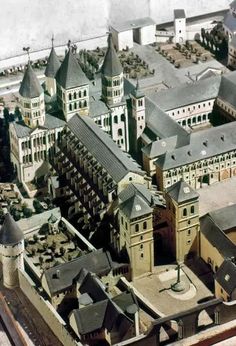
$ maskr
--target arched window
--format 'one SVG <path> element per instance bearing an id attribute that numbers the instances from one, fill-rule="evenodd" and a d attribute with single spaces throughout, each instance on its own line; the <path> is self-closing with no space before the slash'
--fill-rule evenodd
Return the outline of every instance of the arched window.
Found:
<path id="1" fill-rule="evenodd" d="M 121 116 L 121 121 L 125 122 L 125 115 L 123 113 Z"/>
<path id="2" fill-rule="evenodd" d="M 85 99 L 84 103 L 84 107 L 87 107 L 87 101 Z"/>
<path id="3" fill-rule="evenodd" d="M 143 229 L 146 230 L 147 228 L 147 222 L 145 220 L 143 223 Z"/>
<path id="4" fill-rule="evenodd" d="M 69 104 L 69 110 L 72 111 L 72 104 Z"/>
<path id="5" fill-rule="evenodd" d="M 136 224 L 135 227 L 135 232 L 139 232 L 139 224 Z"/>
<path id="6" fill-rule="evenodd" d="M 195 210 L 194 206 L 191 206 L 191 214 L 194 214 Z"/>
<path id="7" fill-rule="evenodd" d="M 69 95 L 69 100 L 72 100 L 72 96 L 70 92 Z"/>
<path id="8" fill-rule="evenodd" d="M 83 94 L 85 98 L 87 95 L 87 91 L 85 89 Z"/>
<path id="9" fill-rule="evenodd" d="M 77 97 L 77 95 L 75 91 L 74 93 L 74 99 L 78 98 Z"/>
<path id="10" fill-rule="evenodd" d="M 82 104 L 80 100 L 79 103 L 79 108 L 82 108 Z"/>
<path id="11" fill-rule="evenodd" d="M 114 116 L 114 123 L 116 123 L 117 125 L 118 121 L 118 116 Z"/>
<path id="12" fill-rule="evenodd" d="M 74 109 L 77 109 L 77 103 L 75 101 L 74 105 Z"/>
<path id="13" fill-rule="evenodd" d="M 79 91 L 79 98 L 81 98 L 81 91 Z"/>
<path id="14" fill-rule="evenodd" d="M 118 136 L 122 136 L 122 129 L 118 129 Z"/>
<path id="15" fill-rule="evenodd" d="M 183 216 L 187 216 L 187 209 L 185 207 L 183 210 Z"/>

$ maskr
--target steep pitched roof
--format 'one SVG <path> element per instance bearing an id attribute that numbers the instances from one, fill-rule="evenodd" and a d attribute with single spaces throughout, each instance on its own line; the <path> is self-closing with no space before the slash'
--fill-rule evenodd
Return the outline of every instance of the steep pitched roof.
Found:
<path id="1" fill-rule="evenodd" d="M 39 97 L 43 92 L 43 90 L 33 69 L 30 63 L 29 62 L 25 71 L 23 79 L 20 86 L 19 93 L 22 97 L 28 98 L 32 98 Z"/>
<path id="2" fill-rule="evenodd" d="M 7 214 L 6 214 L 4 222 L 0 230 L 0 244 L 5 245 L 13 245 L 18 243 L 24 239 L 24 237 L 23 233 L 15 221 L 9 213 Z"/>
<path id="3" fill-rule="evenodd" d="M 88 80 L 77 61 L 76 56 L 72 53 L 70 49 L 69 50 L 64 59 L 59 69 L 56 74 L 56 79 L 57 83 L 65 89 L 68 89 L 82 85 L 88 84 Z"/>
<path id="4" fill-rule="evenodd" d="M 135 195 L 128 199 L 120 205 L 120 210 L 130 219 L 136 218 L 146 214 L 148 214 L 152 213 L 153 210 L 143 198 L 136 193 Z"/>
<path id="5" fill-rule="evenodd" d="M 215 275 L 215 279 L 227 293 L 228 294 L 230 295 L 236 288 L 236 265 L 230 259 L 226 259 L 222 264 L 218 270 Z"/>
<path id="6" fill-rule="evenodd" d="M 76 113 L 69 121 L 67 125 L 72 132 L 84 145 L 91 154 L 101 165 L 105 169 L 115 182 L 120 182 L 129 172 L 133 172 L 141 175 L 145 175 L 144 171 L 141 170 L 140 166 L 134 161 L 116 145 L 109 135 L 104 132 L 90 117 L 81 116 Z"/>
<path id="7" fill-rule="evenodd" d="M 182 180 L 179 181 L 167 189 L 167 191 L 168 195 L 178 203 L 186 202 L 187 201 L 198 198 L 199 196 L 199 194 L 189 185 L 186 182 Z"/>
<path id="8" fill-rule="evenodd" d="M 120 75 L 123 71 L 123 69 L 117 54 L 114 47 L 111 34 L 109 34 L 108 39 L 108 47 L 104 60 L 101 70 L 102 73 L 107 76 L 112 77 Z"/>
<path id="9" fill-rule="evenodd" d="M 56 54 L 54 47 L 52 47 L 47 63 L 47 64 L 45 72 L 45 76 L 48 77 L 55 78 L 57 72 L 61 65 L 59 60 Z"/>

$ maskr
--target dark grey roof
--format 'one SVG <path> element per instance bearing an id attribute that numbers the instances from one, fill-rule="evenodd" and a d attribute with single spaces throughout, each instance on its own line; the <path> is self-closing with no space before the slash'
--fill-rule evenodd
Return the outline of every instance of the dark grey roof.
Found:
<path id="1" fill-rule="evenodd" d="M 233 13 L 229 12 L 225 15 L 224 21 L 223 22 L 226 27 L 232 32 L 234 33 L 236 30 L 236 18 L 231 14 Z"/>
<path id="2" fill-rule="evenodd" d="M 122 292 L 122 293 L 118 295 L 113 298 L 112 297 L 113 302 L 117 304 L 122 310 L 122 311 L 127 312 L 128 309 L 129 311 L 129 307 L 135 304 L 137 307 L 137 311 L 139 308 L 139 307 L 137 299 L 132 289 L 130 292 Z"/>
<path id="3" fill-rule="evenodd" d="M 109 135 L 104 132 L 90 117 L 86 117 L 75 114 L 67 124 L 69 128 L 75 135 L 84 145 L 95 159 L 99 162 L 104 169 L 105 169 L 115 182 L 119 182 L 123 178 L 130 172 L 134 172 L 143 175 L 145 174 L 138 165 L 135 161 L 134 161 L 116 145 Z"/>
<path id="4" fill-rule="evenodd" d="M 184 9 L 174 9 L 174 18 L 178 19 L 182 18 L 186 18 L 185 11 Z"/>
<path id="5" fill-rule="evenodd" d="M 231 295 L 236 288 L 236 266 L 230 259 L 226 259 L 221 265 L 215 275 L 215 279 L 225 291 L 226 291 L 228 295 Z"/>
<path id="6" fill-rule="evenodd" d="M 174 136 L 177 136 L 179 144 L 183 142 L 184 143 L 186 139 L 188 142 L 188 135 L 187 131 L 182 128 L 178 123 L 167 114 L 156 104 L 151 100 L 149 98 L 145 98 L 146 112 L 146 127 L 150 129 L 158 138 L 166 138 Z"/>
<path id="7" fill-rule="evenodd" d="M 226 231 L 236 227 L 236 204 L 234 204 L 229 206 L 213 211 L 212 210 L 209 214 L 214 221 L 217 226 L 223 231 L 227 233 Z"/>
<path id="8" fill-rule="evenodd" d="M 155 141 L 150 143 L 141 149 L 144 154 L 149 158 L 152 159 L 156 158 L 156 157 L 164 154 L 168 151 L 172 150 L 176 147 L 177 143 L 177 136 L 172 136 L 174 137 L 171 137 Z"/>
<path id="9" fill-rule="evenodd" d="M 59 60 L 56 54 L 54 47 L 52 47 L 47 63 L 47 64 L 45 72 L 45 76 L 48 77 L 55 78 L 57 72 L 61 65 Z"/>
<path id="10" fill-rule="evenodd" d="M 224 258 L 228 258 L 235 257 L 236 255 L 236 247 L 223 231 L 218 227 L 212 218 L 210 214 L 207 214 L 200 218 L 200 228 L 201 232 L 212 245 L 214 247 L 215 247 Z"/>
<path id="11" fill-rule="evenodd" d="M 135 89 L 134 87 L 131 93 L 136 98 L 140 98 L 145 96 L 143 91 L 141 89 L 139 83 L 138 79 L 137 82 Z"/>
<path id="12" fill-rule="evenodd" d="M 229 151 L 235 150 L 236 146 L 236 122 L 232 122 L 220 126 L 197 132 L 191 133 L 190 138 L 190 144 L 179 148 L 177 148 L 162 155 L 156 160 L 155 164 L 163 170 L 166 170 L 174 168 L 180 167 L 186 164 L 190 164 L 195 162 L 216 156 L 218 156 Z"/>
<path id="13" fill-rule="evenodd" d="M 32 98 L 39 97 L 43 92 L 43 90 L 33 69 L 30 63 L 28 63 L 26 70 L 25 70 L 23 79 L 20 86 L 19 93 L 22 97 L 28 98 Z"/>
<path id="14" fill-rule="evenodd" d="M 70 48 L 64 59 L 59 69 L 56 74 L 56 79 L 57 83 L 65 89 L 68 89 L 88 84 L 89 82 L 87 78 L 81 68 L 77 60 L 75 55 L 71 52 Z"/>
<path id="15" fill-rule="evenodd" d="M 146 185 L 142 184 L 129 184 L 126 188 L 122 190 L 122 191 L 119 195 L 119 199 L 123 202 L 124 202 L 132 197 L 136 195 L 138 195 L 146 201 L 150 207 L 159 206 L 163 206 L 165 205 L 165 201 L 162 195 L 160 194 L 156 191 L 152 191 L 148 189 Z"/>
<path id="16" fill-rule="evenodd" d="M 156 104 L 164 111 L 170 111 L 170 110 L 193 104 L 215 98 L 218 96 L 221 79 L 221 76 L 216 76 L 214 77 L 200 80 L 195 82 L 188 85 L 184 84 L 179 86 L 179 87 L 162 90 L 158 92 L 149 93 L 149 98 Z"/>
<path id="17" fill-rule="evenodd" d="M 230 5 L 231 8 L 236 8 L 236 0 L 235 0 L 231 2 Z"/>
<path id="18" fill-rule="evenodd" d="M 92 98 L 90 98 L 89 109 L 89 114 L 92 118 L 97 117 L 101 115 L 108 114 L 110 111 L 107 106 L 103 101 L 99 100 L 95 100 Z"/>
<path id="19" fill-rule="evenodd" d="M 23 233 L 11 215 L 8 212 L 5 217 L 4 222 L 0 230 L 0 244 L 5 245 L 13 245 L 18 243 L 24 239 L 24 235 Z"/>
<path id="20" fill-rule="evenodd" d="M 223 76 L 221 82 L 218 97 L 230 104 L 234 107 L 236 107 L 236 101 L 234 96 L 236 93 L 236 71 L 235 71 Z"/>
<path id="21" fill-rule="evenodd" d="M 38 126 L 38 128 L 47 129 L 61 128 L 62 127 L 65 125 L 65 121 L 58 118 L 49 114 L 46 114 L 44 126 Z M 17 137 L 19 138 L 23 138 L 29 136 L 34 132 L 35 128 L 33 129 L 27 126 L 22 122 L 13 122 L 13 125 L 15 129 Z"/>
<path id="22" fill-rule="evenodd" d="M 104 60 L 101 70 L 102 74 L 106 76 L 112 77 L 120 75 L 123 71 L 123 69 L 117 54 L 114 47 L 111 34 L 109 34 L 108 39 L 108 47 Z"/>
<path id="23" fill-rule="evenodd" d="M 62 264 L 46 270 L 44 274 L 51 294 L 56 294 L 67 289 L 72 286 L 74 281 L 79 274 L 83 268 L 99 275 L 105 275 L 109 273 L 112 268 L 113 264 L 109 253 L 100 249 L 96 251 L 89 253 L 69 262 Z M 57 274 L 59 269 L 59 276 Z"/>
<path id="24" fill-rule="evenodd" d="M 138 193 L 135 194 L 124 202 L 120 204 L 119 208 L 129 219 L 133 219 L 144 215 L 152 213 L 153 210 L 145 200 L 141 197 L 140 197 Z"/>
<path id="25" fill-rule="evenodd" d="M 185 181 L 181 180 L 179 181 L 167 189 L 167 194 L 174 200 L 178 203 L 183 203 L 191 200 L 196 199 L 200 196 L 199 195 L 190 185 L 188 185 Z"/>

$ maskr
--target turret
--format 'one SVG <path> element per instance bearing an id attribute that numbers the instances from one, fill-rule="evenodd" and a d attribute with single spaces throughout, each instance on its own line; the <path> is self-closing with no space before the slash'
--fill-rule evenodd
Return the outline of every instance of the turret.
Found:
<path id="1" fill-rule="evenodd" d="M 143 92 L 141 90 L 139 85 L 139 81 L 137 79 L 137 83 L 136 87 L 131 93 L 130 97 L 131 97 L 132 117 L 135 121 L 136 127 L 135 125 L 135 130 L 136 142 L 143 132 L 145 127 L 145 96 Z"/>
<path id="2" fill-rule="evenodd" d="M 78 113 L 82 115 L 88 115 L 89 111 L 89 83 L 87 78 L 81 68 L 76 58 L 75 54 L 73 54 L 70 47 L 59 69 L 56 74 L 57 92 L 57 99 L 59 108 L 62 110 L 66 121 L 69 121 L 74 114 Z"/>
<path id="3" fill-rule="evenodd" d="M 111 104 L 115 104 L 121 102 L 124 95 L 123 73 L 123 69 L 116 52 L 113 43 L 111 34 L 109 34 L 108 39 L 108 47 L 103 64 L 101 69 L 102 79 L 102 97 L 106 103 Z"/>
<path id="4" fill-rule="evenodd" d="M 32 128 L 34 128 L 40 125 L 43 126 L 45 121 L 45 111 L 44 92 L 32 67 L 29 61 L 25 71 L 24 76 L 19 90 L 20 98 L 19 96 L 20 104 L 20 108 L 23 119 L 26 125 Z"/>
<path id="5" fill-rule="evenodd" d="M 13 288 L 19 286 L 19 279 L 18 270 L 24 270 L 24 260 L 23 256 L 24 252 L 24 237 L 23 233 L 18 226 L 10 214 L 6 214 L 4 222 L 0 230 L 0 252 L 2 265 L 3 275 L 3 285 L 9 288 Z"/>
<path id="6" fill-rule="evenodd" d="M 53 44 L 53 38 L 52 40 L 52 47 L 48 60 L 45 72 L 46 80 L 45 79 L 46 89 L 47 91 L 50 96 L 52 96 L 56 95 L 56 78 L 55 80 L 56 74 L 57 72 L 60 67 L 60 62 L 56 54 Z"/>

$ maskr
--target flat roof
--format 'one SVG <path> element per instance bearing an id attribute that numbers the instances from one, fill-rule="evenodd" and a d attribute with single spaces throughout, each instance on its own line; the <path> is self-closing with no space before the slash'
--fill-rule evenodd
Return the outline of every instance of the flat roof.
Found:
<path id="1" fill-rule="evenodd" d="M 148 17 L 145 17 L 141 18 L 128 20 L 120 23 L 115 23 L 110 26 L 118 32 L 127 31 L 135 29 L 140 28 L 151 25 L 155 25 L 156 24 L 154 20 L 152 18 Z"/>

